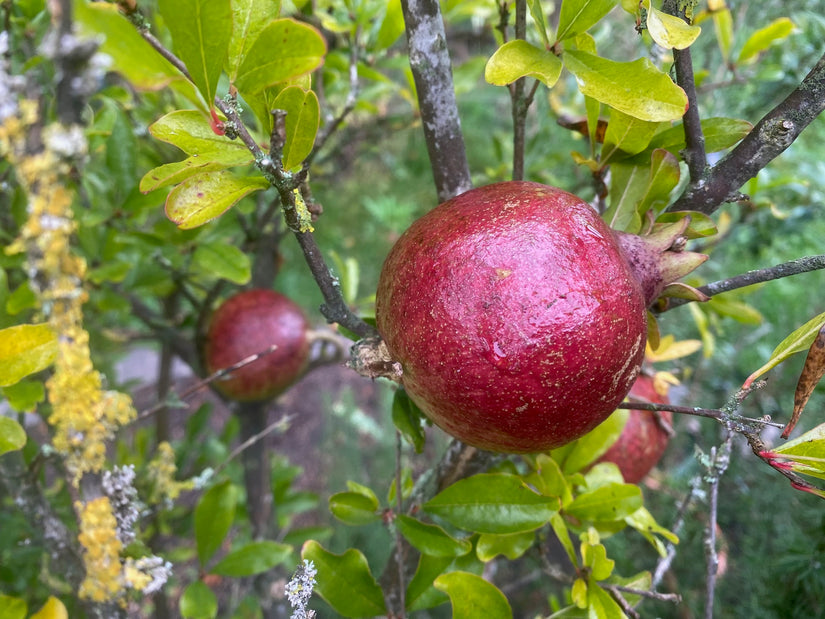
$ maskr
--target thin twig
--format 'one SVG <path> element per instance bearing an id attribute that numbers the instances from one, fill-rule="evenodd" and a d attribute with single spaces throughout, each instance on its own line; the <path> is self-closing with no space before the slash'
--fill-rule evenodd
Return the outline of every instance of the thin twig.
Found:
<path id="1" fill-rule="evenodd" d="M 723 442 L 718 449 L 714 446 L 711 451 L 708 470 L 709 498 L 709 506 L 708 521 L 705 540 L 707 564 L 706 580 L 705 619 L 712 619 L 715 594 L 715 588 L 718 569 L 718 556 L 716 546 L 716 536 L 719 480 L 729 465 L 734 433 L 731 428 L 726 428 Z"/>
<path id="2" fill-rule="evenodd" d="M 690 407 L 666 404 L 661 404 L 646 402 L 637 402 L 631 401 L 621 403 L 616 407 L 620 409 L 655 411 L 663 411 L 716 419 L 716 420 L 724 423 L 730 421 L 751 424 L 770 426 L 782 429 L 785 425 L 771 421 L 769 418 L 753 418 L 730 414 L 723 409 L 712 409 L 697 407 Z"/>
<path id="3" fill-rule="evenodd" d="M 729 278 L 701 286 L 697 289 L 709 297 L 756 284 L 818 270 L 825 269 L 825 255 L 815 255 L 796 259 L 770 267 L 754 270 Z M 670 299 L 668 305 L 663 311 L 669 310 L 689 302 L 683 299 Z"/>
<path id="4" fill-rule="evenodd" d="M 267 426 L 260 432 L 250 437 L 234 449 L 221 464 L 216 467 L 212 477 L 217 477 L 234 459 L 246 450 L 270 434 L 276 431 L 285 432 L 291 423 L 294 417 L 293 415 L 285 414 L 278 420 Z"/>

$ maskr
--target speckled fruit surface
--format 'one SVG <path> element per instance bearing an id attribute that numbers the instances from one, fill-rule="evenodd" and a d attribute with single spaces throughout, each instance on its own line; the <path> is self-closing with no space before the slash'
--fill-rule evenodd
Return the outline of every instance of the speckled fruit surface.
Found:
<path id="1" fill-rule="evenodd" d="M 403 365 L 402 382 L 410 396 L 435 423 L 452 436 L 479 448 L 508 453 L 525 453 L 551 449 L 578 438 L 607 418 L 627 393 L 640 370 L 646 339 L 645 301 L 641 289 L 610 230 L 587 203 L 567 192 L 537 183 L 506 182 L 473 189 L 437 207 L 415 222 L 400 238 L 388 256 L 379 279 L 376 302 L 377 326 L 393 358 Z"/>
<path id="2" fill-rule="evenodd" d="M 670 439 L 670 435 L 657 418 L 658 413 L 669 426 L 672 422 L 672 413 L 664 411 L 659 413 L 650 411 L 631 410 L 625 426 L 616 442 L 599 458 L 598 462 L 613 462 L 619 467 L 627 483 L 639 483 L 661 459 Z M 636 380 L 629 393 L 630 397 L 647 402 L 662 404 L 669 403 L 667 396 L 661 394 L 655 389 L 653 378 L 643 374 Z"/>
<path id="3" fill-rule="evenodd" d="M 272 345 L 278 345 L 275 351 L 235 371 L 226 379 L 219 379 L 213 385 L 225 395 L 239 401 L 255 401 L 269 399 L 281 393 L 296 380 L 305 368 L 309 358 L 308 322 L 301 308 L 286 296 L 268 289 L 253 289 L 231 296 L 215 311 L 210 322 L 204 353 L 206 369 L 210 374 L 230 366 L 251 355 L 262 352 Z"/>

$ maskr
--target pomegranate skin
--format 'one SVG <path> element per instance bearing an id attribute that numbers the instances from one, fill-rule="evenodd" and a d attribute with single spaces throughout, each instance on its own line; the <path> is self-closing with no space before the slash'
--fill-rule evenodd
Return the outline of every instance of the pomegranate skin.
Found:
<path id="1" fill-rule="evenodd" d="M 669 426 L 672 422 L 672 413 L 665 411 L 659 413 L 633 409 L 630 414 L 623 430 L 616 442 L 596 462 L 613 462 L 619 467 L 626 482 L 636 484 L 645 478 L 662 457 L 670 439 L 669 433 L 658 420 L 656 414 L 660 415 Z M 653 378 L 642 373 L 631 388 L 629 396 L 642 401 L 660 404 L 670 403 L 668 397 L 656 391 Z"/>
<path id="2" fill-rule="evenodd" d="M 304 371 L 309 357 L 308 322 L 301 308 L 286 296 L 268 289 L 253 289 L 231 296 L 213 314 L 209 327 L 204 352 L 206 370 L 210 374 L 230 366 L 251 355 L 265 351 L 271 345 L 278 346 L 276 350 L 233 372 L 229 377 L 215 381 L 214 386 L 223 394 L 237 401 L 258 401 L 272 398 L 286 390 Z"/>
<path id="3" fill-rule="evenodd" d="M 415 222 L 400 238 L 386 259 L 379 281 L 376 300 L 377 326 L 393 359 L 403 365 L 402 385 L 428 417 L 449 434 L 477 448 L 507 453 L 530 453 L 558 447 L 580 437 L 607 418 L 630 389 L 643 361 L 646 336 L 645 302 L 641 288 L 608 227 L 588 204 L 566 191 L 536 183 L 513 181 L 476 188 L 440 205 Z"/>

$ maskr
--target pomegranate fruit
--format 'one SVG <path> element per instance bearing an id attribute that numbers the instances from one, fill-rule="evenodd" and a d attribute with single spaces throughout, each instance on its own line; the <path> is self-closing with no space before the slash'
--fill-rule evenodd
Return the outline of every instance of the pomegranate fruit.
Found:
<path id="1" fill-rule="evenodd" d="M 565 191 L 536 183 L 513 181 L 476 188 L 445 202 L 419 219 L 401 236 L 389 254 L 380 275 L 376 299 L 377 326 L 392 360 L 402 366 L 401 382 L 412 399 L 437 426 L 464 442 L 483 449 L 509 453 L 530 453 L 554 448 L 580 437 L 607 418 L 629 390 L 639 372 L 644 354 L 646 335 L 646 307 L 667 284 L 662 278 L 684 273 L 696 264 L 695 254 L 684 252 L 681 259 L 656 260 L 656 252 L 672 253 L 658 237 L 653 249 L 631 235 L 614 235 L 587 203 Z M 672 236 L 681 236 L 683 225 Z"/>
<path id="2" fill-rule="evenodd" d="M 626 483 L 639 483 L 660 460 L 669 442 L 671 435 L 669 428 L 672 422 L 672 413 L 664 411 L 658 412 L 632 409 L 625 426 L 615 443 L 596 462 L 613 462 L 620 468 Z M 630 398 L 645 402 L 664 404 L 670 403 L 667 394 L 659 393 L 655 386 L 653 377 L 642 373 L 634 383 L 629 393 Z"/>
<path id="3" fill-rule="evenodd" d="M 252 355 L 265 351 L 272 345 L 278 346 L 274 351 L 234 371 L 225 378 L 215 381 L 214 385 L 223 394 L 237 401 L 257 401 L 269 399 L 281 393 L 301 375 L 308 363 L 310 345 L 307 333 L 309 324 L 301 308 L 286 296 L 268 289 L 253 289 L 233 295 L 217 309 L 211 318 L 204 350 L 204 360 L 207 372 L 212 373 L 231 366 Z"/>

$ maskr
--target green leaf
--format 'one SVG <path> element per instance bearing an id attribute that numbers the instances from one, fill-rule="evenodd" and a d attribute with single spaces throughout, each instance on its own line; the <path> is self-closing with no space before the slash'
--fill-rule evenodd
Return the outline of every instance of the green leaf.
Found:
<path id="1" fill-rule="evenodd" d="M 581 545 L 582 563 L 583 567 L 589 568 L 594 579 L 597 580 L 603 580 L 609 578 L 612 573 L 615 566 L 615 561 L 607 558 L 606 549 L 604 545 L 600 543 L 597 544 L 583 543 Z"/>
<path id="2" fill-rule="evenodd" d="M 747 121 L 720 117 L 714 117 L 700 121 L 705 141 L 706 152 L 711 153 L 722 151 L 734 145 L 746 136 L 752 129 L 752 124 Z M 650 143 L 650 148 L 664 148 L 676 155 L 685 148 L 685 137 L 683 125 L 680 123 L 676 125 L 658 133 L 653 137 Z"/>
<path id="3" fill-rule="evenodd" d="M 269 188 L 269 182 L 262 177 L 254 177 L 236 178 L 230 171 L 220 170 L 219 171 L 202 173 L 187 179 L 170 192 L 166 201 L 165 210 L 167 217 L 182 229 L 190 229 L 200 226 L 221 215 L 241 199 L 253 192 Z"/>
<path id="4" fill-rule="evenodd" d="M 825 323 L 825 312 L 816 316 L 790 334 L 775 348 L 768 361 L 760 368 L 750 375 L 742 387 L 748 388 L 752 382 L 796 353 L 807 351 L 810 347 L 819 331 Z"/>
<path id="5" fill-rule="evenodd" d="M 215 95 L 233 28 L 233 18 L 230 0 L 159 0 L 158 9 L 163 17 L 172 37 L 173 49 L 186 66 L 192 80 L 210 107 Z"/>
<path id="6" fill-rule="evenodd" d="M 580 471 L 604 454 L 620 435 L 629 415 L 629 411 L 620 408 L 593 430 L 573 443 L 571 448 L 551 451 L 551 455 L 556 459 L 556 454 L 564 453 L 564 457 L 560 464 L 563 472 L 568 475 Z"/>
<path id="7" fill-rule="evenodd" d="M 565 512 L 570 515 L 583 521 L 593 522 L 622 520 L 637 510 L 642 506 L 642 495 L 639 487 L 632 484 L 611 483 L 579 495 L 566 507 Z"/>
<path id="8" fill-rule="evenodd" d="M 399 514 L 396 519 L 396 525 L 401 533 L 411 545 L 424 554 L 436 557 L 454 557 L 464 555 L 472 549 L 472 545 L 468 539 L 457 539 L 451 536 L 439 526 L 425 523 L 404 514 Z"/>
<path id="9" fill-rule="evenodd" d="M 777 454 L 784 460 L 788 460 L 787 464 L 793 471 L 818 478 L 825 479 L 825 424 L 821 424 L 800 436 L 785 443 L 779 447 L 772 450 L 773 454 Z"/>
<path id="10" fill-rule="evenodd" d="M 482 616 L 488 619 L 500 619 L 512 617 L 512 610 L 507 599 L 499 589 L 481 577 L 470 573 L 457 571 L 444 574 L 435 579 L 434 586 L 449 595 L 452 606 L 452 619 L 475 619 Z"/>
<path id="11" fill-rule="evenodd" d="M 652 152 L 648 182 L 643 193 L 637 210 L 643 215 L 649 209 L 662 207 L 667 204 L 671 193 L 679 183 L 680 175 L 679 163 L 675 156 L 663 149 L 656 149 Z"/>
<path id="12" fill-rule="evenodd" d="M 573 543 L 570 537 L 566 522 L 561 514 L 556 514 L 550 519 L 550 524 L 557 538 L 565 550 L 572 565 L 578 567 L 579 562 L 575 550 Z"/>
<path id="13" fill-rule="evenodd" d="M 718 231 L 715 221 L 710 217 L 697 211 L 674 211 L 670 212 L 665 212 L 659 215 L 656 220 L 657 225 L 662 224 L 674 223 L 687 217 L 691 218 L 690 224 L 684 234 L 689 239 L 700 238 L 715 235 Z"/>
<path id="14" fill-rule="evenodd" d="M 681 118 L 687 107 L 687 98 L 683 90 L 657 68 L 646 58 L 641 58 L 631 62 L 618 62 L 599 57 L 588 52 L 572 50 L 565 52 L 563 57 L 564 65 L 575 75 L 580 91 L 584 94 L 620 111 L 640 119 L 655 122 L 669 121 Z"/>
<path id="15" fill-rule="evenodd" d="M 233 523 L 237 500 L 237 489 L 227 480 L 209 489 L 201 498 L 195 508 L 194 515 L 194 528 L 198 559 L 201 566 L 204 566 L 222 544 Z"/>
<path id="16" fill-rule="evenodd" d="M 137 183 L 137 140 L 131 123 L 124 112 L 118 108 L 115 114 L 115 120 L 109 137 L 106 142 L 106 159 L 107 171 L 110 176 L 110 182 L 115 189 L 120 200 L 125 198 Z"/>
<path id="17" fill-rule="evenodd" d="M 558 57 L 550 51 L 539 48 L 523 40 L 517 39 L 506 43 L 499 47 L 488 61 L 485 68 L 485 79 L 488 83 L 501 86 L 509 84 L 522 77 L 532 77 L 539 80 L 548 87 L 555 85 L 561 73 L 562 64 Z"/>
<path id="18" fill-rule="evenodd" d="M 3 388 L 3 393 L 12 409 L 17 411 L 26 412 L 34 410 L 38 403 L 44 401 L 45 397 L 45 389 L 44 384 L 40 381 L 32 381 L 22 380 L 13 385 Z"/>
<path id="19" fill-rule="evenodd" d="M 207 172 L 233 167 L 222 163 L 205 160 L 197 155 L 193 155 L 185 160 L 162 165 L 148 171 L 140 181 L 139 190 L 145 194 L 164 187 L 177 184 L 195 175 Z"/>
<path id="20" fill-rule="evenodd" d="M 543 497 L 527 487 L 518 476 L 507 474 L 479 474 L 459 481 L 444 490 L 424 505 L 423 509 L 442 518 L 458 528 L 482 533 L 503 534 L 533 530 L 545 524 L 558 509 L 558 500 L 552 497 Z"/>
<path id="21" fill-rule="evenodd" d="M 187 586 L 182 595 L 179 602 L 180 615 L 186 619 L 210 619 L 217 616 L 218 610 L 218 604 L 217 599 L 213 591 L 202 581 L 198 580 Z"/>
<path id="22" fill-rule="evenodd" d="M 739 64 L 748 63 L 754 61 L 758 55 L 766 50 L 773 44 L 785 38 L 791 34 L 795 27 L 792 21 L 788 17 L 783 17 L 773 21 L 768 25 L 756 31 L 747 39 L 740 52 L 737 62 Z"/>
<path id="23" fill-rule="evenodd" d="M 405 28 L 401 0 L 389 0 L 386 4 L 386 10 L 378 33 L 376 37 L 375 47 L 375 51 L 387 49 L 404 33 Z"/>
<path id="24" fill-rule="evenodd" d="M 124 280 L 134 268 L 133 263 L 116 258 L 88 271 L 87 276 L 87 280 L 97 285 L 107 282 L 111 282 L 118 283 Z"/>
<path id="25" fill-rule="evenodd" d="M 269 540 L 265 540 L 250 543 L 229 553 L 224 557 L 209 571 L 214 574 L 237 578 L 250 576 L 267 571 L 289 559 L 293 549 L 288 545 Z"/>
<path id="26" fill-rule="evenodd" d="M 587 605 L 590 617 L 594 617 L 600 619 L 626 619 L 626 615 L 618 604 L 609 593 L 600 587 L 592 575 L 588 578 L 587 597 Z"/>
<path id="27" fill-rule="evenodd" d="M 758 325 L 762 323 L 764 319 L 761 313 L 754 307 L 746 303 L 730 298 L 726 295 L 716 295 L 711 298 L 705 306 L 707 310 L 711 311 L 721 316 L 727 316 L 743 324 Z"/>
<path id="28" fill-rule="evenodd" d="M 78 23 L 82 34 L 95 37 L 104 36 L 105 40 L 97 50 L 111 57 L 114 63 L 113 69 L 121 74 L 137 89 L 155 91 L 170 87 L 188 99 L 206 114 L 210 107 L 204 100 L 192 83 L 188 80 L 141 36 L 136 29 L 119 11 L 117 5 L 106 3 L 90 3 L 85 0 L 73 0 L 73 16 Z"/>
<path id="29" fill-rule="evenodd" d="M 545 47 L 550 47 L 551 43 L 547 31 L 547 26 L 544 11 L 540 0 L 527 0 L 527 2 L 530 12 L 543 43 Z"/>
<path id="30" fill-rule="evenodd" d="M 312 90 L 306 90 L 296 86 L 291 86 L 284 89 L 276 98 L 271 108 L 286 111 L 285 126 L 286 139 L 282 157 L 284 170 L 290 170 L 300 165 L 312 150 L 320 121 L 320 111 L 318 98 Z"/>
<path id="31" fill-rule="evenodd" d="M 21 425 L 15 420 L 4 416 L 0 416 L 0 456 L 11 451 L 16 451 L 21 449 L 25 446 L 27 438 L 25 431 Z"/>
<path id="32" fill-rule="evenodd" d="M 536 471 L 535 480 L 531 478 L 531 484 L 535 486 L 542 495 L 550 497 L 558 497 L 560 501 L 561 506 L 567 505 L 572 499 L 572 494 L 571 489 L 558 462 L 547 454 L 539 454 L 536 458 Z"/>
<path id="33" fill-rule="evenodd" d="M 476 545 L 476 554 L 481 561 L 488 562 L 500 554 L 503 555 L 510 560 L 514 560 L 522 556 L 533 544 L 536 540 L 535 532 L 531 531 L 503 535 L 481 534 Z"/>
<path id="34" fill-rule="evenodd" d="M 434 588 L 433 583 L 436 578 L 450 568 L 453 563 L 453 557 L 437 557 L 421 554 L 416 571 L 408 585 L 405 598 L 406 608 L 410 612 L 434 607 L 446 602 L 448 598 L 445 594 Z"/>
<path id="35" fill-rule="evenodd" d="M 15 315 L 25 310 L 37 307 L 38 303 L 37 297 L 31 288 L 28 281 L 24 281 L 7 297 L 5 307 L 7 313 L 11 315 Z M 0 331 L 0 350 L 2 350 L 2 331 Z M 0 370 L 0 381 L 2 381 L 2 370 Z"/>
<path id="36" fill-rule="evenodd" d="M 675 48 L 681 50 L 690 46 L 698 37 L 702 30 L 699 26 L 691 25 L 680 18 L 666 13 L 653 7 L 649 7 L 647 13 L 646 27 L 655 42 L 665 49 Z"/>
<path id="37" fill-rule="evenodd" d="M 616 5 L 616 0 L 564 0 L 561 4 L 561 8 L 556 39 L 560 41 L 570 38 L 587 31 L 611 11 Z"/>
<path id="38" fill-rule="evenodd" d="M 658 523 L 649 511 L 645 507 L 641 507 L 625 518 L 625 522 L 631 527 L 636 530 L 648 540 L 663 558 L 666 554 L 666 549 L 656 535 L 663 537 L 674 544 L 678 544 L 679 540 L 678 536 Z"/>
<path id="39" fill-rule="evenodd" d="M 716 31 L 717 41 L 725 63 L 727 65 L 729 58 L 734 36 L 732 15 L 729 8 L 724 7 L 720 10 L 712 11 L 714 26 Z"/>
<path id="40" fill-rule="evenodd" d="M 634 155 L 645 150 L 661 124 L 642 120 L 621 112 L 612 108 L 604 138 L 604 142 L 602 150 L 602 163 L 606 163 L 617 149 L 629 155 Z"/>
<path id="41" fill-rule="evenodd" d="M 236 246 L 220 242 L 201 243 L 196 247 L 192 258 L 194 268 L 212 277 L 225 279 L 239 285 L 245 285 L 251 279 L 251 262 L 249 256 Z"/>
<path id="42" fill-rule="evenodd" d="M 25 619 L 28 610 L 27 603 L 21 598 L 10 596 L 0 593 L 0 617 L 7 619 Z"/>
<path id="43" fill-rule="evenodd" d="M 377 511 L 379 505 L 377 499 L 373 499 L 361 493 L 355 492 L 341 492 L 332 495 L 329 499 L 329 508 L 332 514 L 338 519 L 347 524 L 356 526 L 366 524 L 377 521 L 380 517 Z"/>
<path id="44" fill-rule="evenodd" d="M 58 348 L 58 336 L 48 324 L 28 324 L 13 326 L 0 330 L 0 387 L 13 385 L 28 375 L 38 372 L 50 366 L 57 356 Z"/>
<path id="45" fill-rule="evenodd" d="M 355 549 L 350 549 L 339 555 L 328 552 L 315 541 L 310 540 L 304 544 L 302 551 L 302 559 L 312 560 L 318 572 L 316 591 L 338 613 L 346 617 L 371 617 L 385 614 L 386 610 L 382 590 L 371 574 L 367 561 L 363 554 Z"/>
<path id="46" fill-rule="evenodd" d="M 178 110 L 165 115 L 149 126 L 149 131 L 153 137 L 178 147 L 187 154 L 209 162 L 218 162 L 228 165 L 238 165 L 252 161 L 253 157 L 247 148 L 238 140 L 232 140 L 225 136 L 215 134 L 211 127 L 209 122 L 200 112 L 192 110 Z"/>
<path id="47" fill-rule="evenodd" d="M 609 206 L 602 217 L 611 228 L 619 231 L 638 233 L 643 225 L 639 211 L 639 205 L 650 175 L 648 165 L 636 163 L 632 160 L 615 162 L 611 167 Z"/>
<path id="48" fill-rule="evenodd" d="M 277 18 L 280 12 L 281 4 L 280 0 L 232 0 L 232 13 L 234 25 L 229 43 L 226 64 L 226 70 L 231 82 L 235 81 L 239 67 L 254 42 L 260 33 L 266 26 Z"/>
<path id="49" fill-rule="evenodd" d="M 322 35 L 312 26 L 290 19 L 277 19 L 262 29 L 238 67 L 235 85 L 242 94 L 253 94 L 259 92 L 272 85 L 290 80 L 310 72 L 321 66 L 326 50 L 326 42 Z"/>
<path id="50" fill-rule="evenodd" d="M 402 387 L 395 391 L 392 407 L 392 419 L 395 426 L 409 443 L 414 447 L 416 453 L 421 453 L 425 442 L 425 436 L 422 425 L 424 419 L 424 415 L 411 399 L 407 393 Z"/>

